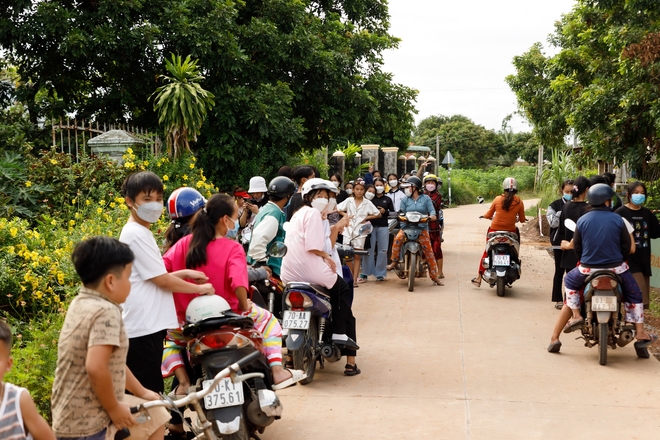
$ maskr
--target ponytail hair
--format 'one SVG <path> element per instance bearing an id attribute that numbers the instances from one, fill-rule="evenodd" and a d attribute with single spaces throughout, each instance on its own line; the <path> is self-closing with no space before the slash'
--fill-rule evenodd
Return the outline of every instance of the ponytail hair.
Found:
<path id="1" fill-rule="evenodd" d="M 189 234 L 190 228 L 190 222 L 193 216 L 188 216 L 183 218 L 175 219 L 171 220 L 170 224 L 165 232 L 165 242 L 163 252 L 166 252 L 183 237 Z"/>
<path id="2" fill-rule="evenodd" d="M 517 192 L 517 190 L 507 190 L 509 191 L 505 191 L 505 199 L 502 204 L 502 206 L 505 211 L 509 211 L 509 210 Z"/>
<path id="3" fill-rule="evenodd" d="M 189 249 L 186 256 L 186 267 L 190 269 L 194 269 L 207 263 L 207 247 L 210 242 L 215 239 L 217 223 L 225 216 L 232 216 L 234 212 L 237 208 L 233 197 L 223 194 L 214 194 L 208 201 L 205 207 L 197 212 L 193 218 L 190 226 L 192 237 Z"/>
<path id="4" fill-rule="evenodd" d="M 576 198 L 583 194 L 588 190 L 591 185 L 591 183 L 589 179 L 583 176 L 580 176 L 575 179 L 574 184 L 572 191 L 573 198 Z"/>

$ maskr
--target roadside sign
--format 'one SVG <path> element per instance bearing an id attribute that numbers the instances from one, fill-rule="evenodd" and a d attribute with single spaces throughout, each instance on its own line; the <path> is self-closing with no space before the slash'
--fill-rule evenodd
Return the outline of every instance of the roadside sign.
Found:
<path id="1" fill-rule="evenodd" d="M 455 160 L 449 151 L 448 151 L 445 156 L 443 160 L 442 159 L 442 164 L 446 164 L 453 165 L 455 162 Z"/>

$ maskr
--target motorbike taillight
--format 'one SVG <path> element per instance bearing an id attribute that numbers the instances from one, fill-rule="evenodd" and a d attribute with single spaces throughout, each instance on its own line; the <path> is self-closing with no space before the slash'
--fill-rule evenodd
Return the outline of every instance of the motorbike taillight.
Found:
<path id="1" fill-rule="evenodd" d="M 254 344 L 248 338 L 242 335 L 234 333 L 228 330 L 223 330 L 219 331 L 212 331 L 201 335 L 196 339 L 189 342 L 189 352 L 194 355 L 199 355 L 205 352 L 225 348 L 233 348 L 237 349 Z"/>
<path id="2" fill-rule="evenodd" d="M 292 308 L 304 308 L 311 307 L 313 304 L 312 300 L 305 294 L 301 292 L 297 291 L 290 291 L 287 296 L 285 301 L 288 306 Z"/>
<path id="3" fill-rule="evenodd" d="M 610 277 L 605 276 L 601 277 L 598 277 L 592 280 L 591 283 L 592 288 L 599 290 L 610 290 L 616 288 L 617 284 L 618 284 L 616 280 Z"/>

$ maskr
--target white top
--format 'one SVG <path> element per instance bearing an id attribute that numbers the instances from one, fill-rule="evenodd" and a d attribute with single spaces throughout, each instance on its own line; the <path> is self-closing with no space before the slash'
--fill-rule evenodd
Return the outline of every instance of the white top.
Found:
<path id="1" fill-rule="evenodd" d="M 361 202 L 357 207 L 355 198 L 349 197 L 337 206 L 337 211 L 345 212 L 350 216 L 354 216 L 344 230 L 342 234 L 343 244 L 350 244 L 356 249 L 363 249 L 367 237 L 357 237 L 356 229 L 364 222 L 367 216 L 372 215 L 379 215 L 380 211 L 375 206 L 372 202 L 365 198 Z"/>
<path id="2" fill-rule="evenodd" d="M 279 223 L 276 217 L 271 215 L 267 215 L 262 218 L 260 223 L 253 229 L 250 243 L 248 251 L 248 256 L 256 261 L 263 261 L 267 259 L 267 251 L 268 245 L 277 235 L 279 228 Z M 275 204 L 269 201 L 268 203 Z"/>
<path id="3" fill-rule="evenodd" d="M 331 229 L 329 221 L 326 218 L 323 222 L 324 225 L 325 243 L 324 251 L 331 255 L 333 260 L 336 265 L 336 271 L 339 276 L 343 278 L 343 272 L 341 260 L 335 247 L 332 246 L 331 238 L 330 240 Z"/>
<path id="4" fill-rule="evenodd" d="M 20 398 L 22 393 L 28 390 L 14 385 L 10 383 L 4 382 L 4 395 L 0 407 L 0 432 L 3 440 L 32 440 L 32 434 L 26 434 L 20 404 Z"/>
<path id="5" fill-rule="evenodd" d="M 119 240 L 124 243 L 128 244 L 135 256 L 130 277 L 131 291 L 126 301 L 122 306 L 123 310 L 122 316 L 125 324 L 127 334 L 129 338 L 134 338 L 152 334 L 165 329 L 174 329 L 179 327 L 172 293 L 160 288 L 150 280 L 167 272 L 155 239 L 150 230 L 135 222 L 129 221 L 122 230 Z"/>

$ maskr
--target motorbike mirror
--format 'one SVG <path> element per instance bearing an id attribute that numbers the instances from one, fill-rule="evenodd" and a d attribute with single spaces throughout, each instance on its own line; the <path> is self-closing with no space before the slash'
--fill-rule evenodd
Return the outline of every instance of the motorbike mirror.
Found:
<path id="1" fill-rule="evenodd" d="M 373 231 L 373 227 L 371 223 L 366 223 L 361 225 L 358 231 L 359 236 L 364 235 L 369 235 Z"/>
<path id="2" fill-rule="evenodd" d="M 576 223 L 571 219 L 565 219 L 564 222 L 565 227 L 569 230 L 574 232 L 576 228 Z"/>
<path id="3" fill-rule="evenodd" d="M 269 246 L 267 250 L 267 255 L 270 257 L 281 258 L 285 256 L 287 252 L 287 246 L 282 242 L 275 242 Z"/>

